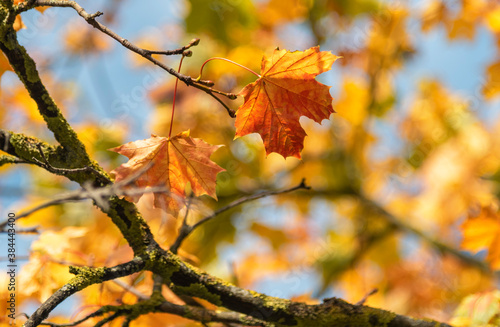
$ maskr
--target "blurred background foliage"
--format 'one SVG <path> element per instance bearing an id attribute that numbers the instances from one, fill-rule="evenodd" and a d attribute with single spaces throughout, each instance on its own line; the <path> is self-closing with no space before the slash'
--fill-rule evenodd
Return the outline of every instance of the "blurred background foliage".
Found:
<path id="1" fill-rule="evenodd" d="M 262 57 L 277 47 L 300 51 L 315 45 L 344 57 L 317 79 L 331 87 L 336 113 L 320 125 L 302 117 L 301 122 L 307 133 L 302 161 L 273 154 L 266 157 L 259 135 L 250 135 L 234 140 L 234 123 L 222 106 L 202 92 L 179 83 L 173 133 L 191 129 L 191 135 L 223 146 L 211 158 L 227 171 L 218 175 L 218 203 L 207 197 L 194 200 L 187 219 L 195 221 L 240 197 L 266 190 L 278 190 L 299 184 L 303 177 L 313 189 L 266 198 L 237 207 L 203 226 L 186 240 L 179 252 L 184 259 L 236 284 L 272 295 L 314 303 L 335 295 L 355 303 L 376 288 L 378 292 L 367 299 L 366 304 L 416 316 L 424 316 L 465 326 L 492 323 L 497 310 L 480 317 L 468 304 L 479 296 L 489 308 L 497 306 L 498 293 L 484 293 L 498 288 L 500 263 L 500 221 L 497 202 L 500 191 L 500 5 L 497 1 L 475 0 L 380 1 L 374 0 L 223 0 L 129 1 L 105 0 L 81 2 L 88 12 L 104 11 L 101 21 L 138 46 L 150 49 L 173 49 L 188 43 L 194 36 L 202 40 L 185 61 L 181 72 L 197 78 L 201 64 L 210 57 L 225 57 L 258 71 Z M 93 158 L 109 172 L 126 159 L 106 150 L 122 143 L 168 133 L 175 79 L 85 24 L 71 9 L 49 9 L 24 13 L 18 37 L 36 59 L 45 84 L 83 140 Z M 26 259 L 20 278 L 19 303 L 29 312 L 68 279 L 66 264 L 108 266 L 130 259 L 132 253 L 112 223 L 89 203 L 71 203 L 45 209 L 19 222 L 22 227 L 39 226 L 40 236 L 24 237 Z M 33 167 L 3 167 L 0 185 L 3 209 L 22 210 L 76 186 Z M 1 55 L 0 121 L 3 127 L 52 141 L 35 106 Z M 82 314 L 104 304 L 136 301 L 136 297 L 111 281 L 85 289 L 72 304 Z M 212 61 L 204 69 L 203 78 L 213 80 L 217 89 L 235 93 L 256 78 L 246 71 L 222 61 Z M 181 220 L 150 207 L 151 197 L 145 196 L 138 205 L 161 244 L 167 247 L 174 241 Z M 152 280 L 147 273 L 123 280 L 148 293 Z M 164 320 L 152 315 L 138 319 L 136 325 L 155 326 Z M 197 325 L 184 319 L 170 317 L 171 325 Z M 158 58 L 176 68 L 179 57 Z M 243 102 L 224 100 L 234 110 Z M 59 322 L 71 318 L 61 309 Z M 183 302 L 170 293 L 171 302 Z"/>

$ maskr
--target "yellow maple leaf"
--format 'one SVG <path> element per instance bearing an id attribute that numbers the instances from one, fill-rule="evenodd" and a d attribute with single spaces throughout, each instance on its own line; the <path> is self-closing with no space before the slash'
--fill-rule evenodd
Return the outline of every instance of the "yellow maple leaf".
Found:
<path id="1" fill-rule="evenodd" d="M 500 61 L 495 63 L 494 63 L 487 68 L 486 75 L 486 83 L 483 87 L 482 92 L 487 99 L 490 99 L 500 94 Z"/>
<path id="2" fill-rule="evenodd" d="M 39 239 L 33 242 L 32 247 L 32 251 L 37 251 L 41 253 L 47 254 L 53 259 L 60 260 L 64 260 L 67 251 L 73 249 L 72 240 L 80 238 L 84 236 L 87 232 L 87 228 L 81 227 L 76 227 L 68 226 L 59 231 L 46 231 L 41 234 Z"/>
<path id="3" fill-rule="evenodd" d="M 492 31 L 497 33 L 500 32 L 500 6 L 497 7 L 497 8 L 487 13 L 486 18 L 485 16 L 486 22 L 486 24 Z"/>
<path id="4" fill-rule="evenodd" d="M 500 269 L 500 212 L 496 206 L 490 205 L 481 208 L 479 213 L 476 217 L 470 215 L 462 226 L 463 234 L 464 238 L 462 242 L 462 248 L 475 252 L 487 249 L 488 253 L 486 259 L 489 263 L 492 269 L 496 270 Z"/>

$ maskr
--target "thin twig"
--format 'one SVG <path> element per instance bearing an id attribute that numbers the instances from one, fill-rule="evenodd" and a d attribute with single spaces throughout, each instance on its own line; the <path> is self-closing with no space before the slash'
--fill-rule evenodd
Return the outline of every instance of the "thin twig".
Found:
<path id="1" fill-rule="evenodd" d="M 372 290 L 368 293 L 359 301 L 354 305 L 360 305 L 358 306 L 364 305 L 364 304 L 370 296 L 371 296 L 377 293 L 378 291 L 378 289 L 376 288 Z"/>
<path id="2" fill-rule="evenodd" d="M 105 176 L 104 176 L 98 171 L 94 168 L 90 166 L 86 166 L 81 168 L 60 168 L 52 166 L 46 157 L 41 146 L 38 142 L 36 145 L 43 161 L 38 160 L 35 156 L 32 158 L 36 163 L 50 172 L 58 174 L 65 175 L 70 173 L 89 172 L 93 173 L 100 179 L 108 183 L 112 182 Z"/>
<path id="3" fill-rule="evenodd" d="M 123 288 L 123 289 L 136 296 L 137 296 L 138 299 L 143 300 L 147 300 L 149 297 L 144 294 L 138 290 L 134 287 L 118 279 L 114 279 L 116 280 L 112 280 L 112 282 Z"/>
<path id="4" fill-rule="evenodd" d="M 182 235 L 186 235 L 186 236 L 191 232 L 193 228 L 192 226 L 188 224 L 187 220 L 190 207 L 192 203 L 192 193 L 191 193 L 186 206 L 186 211 L 181 227 L 179 231 L 179 236 Z M 178 246 L 179 247 L 182 240 L 181 240 L 177 246 L 172 245 L 170 249 L 174 254 L 177 254 L 178 250 Z M 176 240 L 176 244 L 179 238 Z"/>
<path id="5" fill-rule="evenodd" d="M 48 322 L 46 321 L 40 323 L 39 325 L 44 325 L 54 327 L 69 327 L 78 325 L 82 323 L 91 318 L 96 317 L 102 316 L 105 312 L 102 308 L 80 319 L 70 323 L 63 323 L 61 324 Z M 26 315 L 28 318 L 30 317 Z"/>
<path id="6" fill-rule="evenodd" d="M 152 54 L 182 54 L 182 52 L 176 53 L 181 49 L 173 50 L 173 53 L 166 51 L 154 51 L 141 48 L 131 43 L 131 42 L 112 31 L 106 26 L 98 22 L 95 18 L 103 14 L 101 12 L 97 12 L 94 14 L 90 14 L 85 11 L 84 8 L 74 1 L 52 0 L 36 0 L 31 7 L 25 6 L 18 6 L 18 12 L 26 11 L 27 10 L 34 6 L 68 7 L 72 8 L 88 23 L 98 30 L 116 40 L 126 48 L 140 55 L 154 64 L 160 67 L 186 84 L 186 85 L 191 86 L 204 91 L 221 103 L 222 103 L 215 94 L 220 94 L 232 100 L 238 98 L 234 93 L 228 93 L 214 89 L 206 85 L 213 85 L 213 82 L 209 81 L 197 81 L 189 76 L 184 75 L 179 73 L 174 69 L 164 64 L 152 56 Z M 192 41 L 184 47 L 191 47 L 199 43 Z M 231 111 L 224 105 L 224 106 L 231 116 Z"/>
<path id="7" fill-rule="evenodd" d="M 119 312 L 115 312 L 115 313 L 103 319 L 97 323 L 96 323 L 95 327 L 99 327 L 103 326 L 107 323 L 110 322 L 120 316 L 122 315 L 124 315 Z"/>
<path id="8" fill-rule="evenodd" d="M 478 260 L 472 256 L 467 254 L 428 235 L 422 231 L 406 223 L 401 219 L 396 217 L 378 204 L 361 194 L 356 195 L 366 204 L 381 213 L 386 220 L 397 229 L 403 231 L 413 234 L 425 241 L 440 252 L 449 254 L 455 257 L 461 261 L 471 266 L 475 266 L 485 273 L 494 273 L 485 262 Z"/>
<path id="9" fill-rule="evenodd" d="M 16 226 L 15 233 L 18 234 L 38 234 L 39 232 L 38 230 L 39 226 L 32 226 L 34 227 L 22 228 L 17 228 Z M 0 225 L 0 233 L 8 233 L 8 229 L 2 229 L 6 226 L 5 222 Z"/>
<path id="10" fill-rule="evenodd" d="M 16 261 L 25 261 L 30 259 L 30 257 L 28 256 L 16 256 Z M 7 261 L 8 261 L 11 259 L 7 257 L 0 257 L 0 262 Z"/>
<path id="11" fill-rule="evenodd" d="M 37 211 L 51 206 L 69 202 L 91 199 L 95 201 L 100 207 L 107 208 L 107 199 L 113 195 L 122 196 L 128 196 L 141 195 L 147 193 L 169 193 L 168 187 L 160 186 L 148 188 L 127 188 L 125 187 L 134 182 L 138 178 L 154 164 L 150 163 L 146 166 L 119 182 L 102 188 L 95 188 L 91 185 L 85 185 L 79 190 L 63 194 L 56 198 L 41 204 L 20 214 L 16 215 L 15 220 L 27 217 Z M 9 221 L 0 222 L 0 230 L 3 230 Z"/>
<path id="12" fill-rule="evenodd" d="M 153 50 L 148 50 L 144 49 L 148 54 L 167 55 L 177 55 L 184 54 L 184 51 L 188 50 L 190 48 L 199 44 L 200 40 L 199 38 L 195 38 L 190 41 L 187 45 L 177 49 L 173 50 L 165 50 L 161 51 Z"/>
<path id="13" fill-rule="evenodd" d="M 301 183 L 294 187 L 287 189 L 279 191 L 273 191 L 265 192 L 244 197 L 234 201 L 227 205 L 217 210 L 212 214 L 205 217 L 196 223 L 192 225 L 183 225 L 181 229 L 177 238 L 170 248 L 170 252 L 177 253 L 179 247 L 186 237 L 189 236 L 192 231 L 220 214 L 244 203 L 252 201 L 263 198 L 269 196 L 282 194 L 290 192 L 301 189 L 309 190 L 311 188 L 305 184 L 305 179 L 302 179 Z"/>
<path id="14" fill-rule="evenodd" d="M 224 107 L 231 118 L 235 118 L 236 116 L 236 112 L 232 109 L 227 106 L 223 101 L 213 94 L 211 92 L 204 90 L 206 93 L 210 95 Z"/>

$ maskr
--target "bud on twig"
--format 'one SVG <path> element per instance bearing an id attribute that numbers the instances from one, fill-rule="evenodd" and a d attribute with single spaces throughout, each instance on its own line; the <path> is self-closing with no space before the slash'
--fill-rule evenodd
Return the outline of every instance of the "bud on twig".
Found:
<path id="1" fill-rule="evenodd" d="M 191 40 L 189 44 L 191 45 L 189 46 L 197 46 L 199 44 L 200 40 L 199 38 L 195 38 Z"/>

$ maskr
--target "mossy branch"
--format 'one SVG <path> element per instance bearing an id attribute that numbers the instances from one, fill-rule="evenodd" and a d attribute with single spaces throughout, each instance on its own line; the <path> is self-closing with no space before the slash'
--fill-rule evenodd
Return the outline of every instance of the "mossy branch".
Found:
<path id="1" fill-rule="evenodd" d="M 101 283 L 105 281 L 130 275 L 143 270 L 145 263 L 141 258 L 135 257 L 134 259 L 126 263 L 109 268 L 103 267 L 104 268 L 71 267 L 70 272 L 77 275 L 68 282 L 68 283 L 58 290 L 32 314 L 24 325 L 26 327 L 31 327 L 38 326 L 58 304 L 59 304 L 75 293 L 93 284 Z"/>
<path id="2" fill-rule="evenodd" d="M 171 252 L 160 249 L 150 253 L 146 269 L 163 277 L 167 285 L 176 293 L 202 298 L 216 305 L 271 323 L 277 326 L 350 326 L 368 327 L 387 326 L 412 327 L 416 326 L 423 327 L 450 327 L 449 325 L 429 320 L 414 319 L 410 317 L 400 315 L 381 309 L 377 309 L 362 305 L 351 304 L 337 298 L 329 299 L 320 305 L 309 305 L 288 300 L 274 297 L 237 287 L 218 278 L 210 275 L 184 262 Z"/>
<path id="3" fill-rule="evenodd" d="M 152 313 L 165 313 L 177 315 L 189 319 L 201 322 L 204 324 L 212 322 L 218 322 L 228 324 L 236 324 L 248 326 L 260 326 L 271 327 L 275 325 L 245 315 L 234 312 L 214 311 L 203 308 L 186 305 L 177 305 L 164 300 L 165 299 L 152 296 L 134 304 L 126 304 L 117 306 L 109 305 L 104 306 L 92 313 L 82 318 L 71 323 L 60 324 L 48 322 L 42 322 L 41 325 L 48 325 L 54 327 L 67 327 L 76 326 L 92 318 L 101 317 L 107 315 L 104 319 L 100 320 L 95 326 L 99 326 L 106 322 L 109 322 L 119 317 L 124 317 L 129 322 L 135 320 L 140 316 Z"/>
<path id="4" fill-rule="evenodd" d="M 108 174 L 99 167 L 97 168 L 90 166 L 80 166 L 71 160 L 67 150 L 61 146 L 54 146 L 49 144 L 34 137 L 1 129 L 0 130 L 0 150 L 6 152 L 9 156 L 4 155 L 4 159 L 0 161 L 0 165 L 10 163 L 26 163 L 35 165 L 47 170 L 52 173 L 63 176 L 80 184 L 91 182 L 97 186 L 103 186 L 110 183 Z"/>
<path id="5" fill-rule="evenodd" d="M 14 156 L 8 155 L 0 155 L 0 166 L 2 166 L 8 164 L 15 164 L 30 163 Z"/>
<path id="6" fill-rule="evenodd" d="M 32 99 L 36 102 L 39 112 L 45 121 L 48 127 L 53 133 L 56 139 L 67 151 L 67 155 L 71 161 L 84 166 L 94 164 L 89 157 L 82 142 L 79 139 L 76 133 L 63 116 L 59 108 L 49 94 L 40 77 L 34 61 L 29 55 L 24 47 L 20 45 L 17 39 L 17 35 L 12 26 L 3 26 L 0 36 L 0 49 L 4 53 L 13 69 L 28 91 Z"/>

